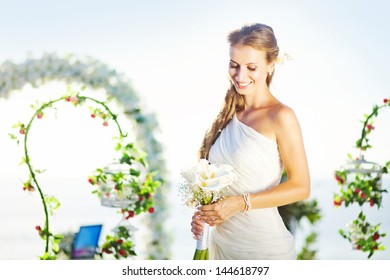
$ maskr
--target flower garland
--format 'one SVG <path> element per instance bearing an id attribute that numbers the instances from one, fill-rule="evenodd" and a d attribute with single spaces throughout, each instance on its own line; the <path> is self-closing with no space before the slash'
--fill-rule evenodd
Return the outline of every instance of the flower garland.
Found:
<path id="1" fill-rule="evenodd" d="M 156 208 L 155 214 L 145 218 L 146 226 L 151 229 L 152 234 L 147 242 L 147 258 L 152 259 L 166 259 L 170 257 L 169 242 L 170 238 L 169 234 L 164 226 L 164 221 L 168 218 L 167 196 L 169 191 L 168 184 L 163 180 L 166 176 L 165 162 L 162 156 L 162 148 L 160 144 L 156 139 L 158 124 L 154 114 L 145 114 L 142 109 L 138 97 L 130 85 L 130 81 L 113 69 L 102 63 L 89 57 L 82 59 L 78 59 L 75 55 L 71 54 L 64 57 L 60 57 L 54 53 L 49 54 L 45 54 L 39 59 L 29 57 L 23 63 L 17 64 L 10 61 L 6 61 L 0 65 L 0 98 L 7 98 L 12 91 L 22 89 L 24 85 L 30 84 L 34 87 L 38 87 L 49 81 L 56 80 L 61 80 L 68 84 L 75 82 L 86 86 L 93 89 L 105 89 L 108 95 L 114 97 L 123 105 L 126 116 L 135 122 L 135 126 L 137 138 L 136 142 L 137 146 L 143 149 L 147 152 L 147 160 L 152 170 L 159 170 L 156 179 L 164 182 L 164 187 L 158 189 L 153 197 Z M 26 183 L 26 188 L 31 187 Z M 41 114 L 37 113 L 37 119 Z M 164 239 L 164 244 L 160 243 Z"/>
<path id="2" fill-rule="evenodd" d="M 389 173 L 390 165 L 390 160 L 381 167 L 379 164 L 368 162 L 364 159 L 364 152 L 372 147 L 369 143 L 368 135 L 375 129 L 374 124 L 374 117 L 377 117 L 380 109 L 390 107 L 390 101 L 386 98 L 381 105 L 374 105 L 371 114 L 365 116 L 361 136 L 356 142 L 356 148 L 360 150 L 360 156 L 354 159 L 349 153 L 349 167 L 343 167 L 335 171 L 335 178 L 340 188 L 339 193 L 334 194 L 333 204 L 337 207 L 343 205 L 347 207 L 351 204 L 356 203 L 361 206 L 367 203 L 372 207 L 376 205 L 379 209 L 382 205 L 382 194 L 388 190 L 382 188 L 381 183 L 383 174 Z M 385 246 L 381 245 L 380 237 L 383 237 L 387 234 L 378 232 L 380 224 L 373 226 L 366 221 L 366 217 L 361 211 L 358 217 L 348 225 L 348 234 L 343 230 L 339 230 L 340 234 L 352 244 L 354 249 L 369 253 L 368 259 L 378 250 L 385 250 Z"/>

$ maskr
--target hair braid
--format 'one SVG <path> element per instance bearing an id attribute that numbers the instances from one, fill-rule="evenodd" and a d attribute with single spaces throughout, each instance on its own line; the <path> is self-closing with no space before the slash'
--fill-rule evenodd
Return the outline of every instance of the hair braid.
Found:
<path id="1" fill-rule="evenodd" d="M 244 100 L 242 96 L 237 93 L 233 85 L 231 85 L 225 96 L 224 103 L 218 115 L 211 126 L 211 128 L 207 130 L 200 149 L 199 152 L 199 158 L 203 158 L 208 159 L 209 153 L 211 147 L 219 136 L 221 132 L 226 126 L 232 118 L 236 112 L 241 111 L 244 107 Z"/>

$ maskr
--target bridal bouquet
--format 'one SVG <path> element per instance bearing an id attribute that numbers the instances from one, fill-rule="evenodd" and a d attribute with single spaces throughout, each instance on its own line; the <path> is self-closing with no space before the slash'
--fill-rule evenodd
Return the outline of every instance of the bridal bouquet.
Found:
<path id="1" fill-rule="evenodd" d="M 232 184 L 237 177 L 230 165 L 222 164 L 211 164 L 205 159 L 201 159 L 198 163 L 186 169 L 182 170 L 181 174 L 184 179 L 184 183 L 180 184 L 181 192 L 187 206 L 194 208 L 200 205 L 208 205 L 218 201 L 222 198 L 228 186 Z M 205 222 L 203 232 L 197 243 L 196 249 L 193 260 L 208 260 L 209 226 Z"/>

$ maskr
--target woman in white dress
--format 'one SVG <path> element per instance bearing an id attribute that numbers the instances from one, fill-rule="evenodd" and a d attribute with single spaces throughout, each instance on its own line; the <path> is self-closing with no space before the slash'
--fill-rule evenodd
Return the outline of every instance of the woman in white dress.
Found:
<path id="1" fill-rule="evenodd" d="M 224 163 L 233 166 L 239 179 L 231 186 L 225 198 L 221 201 L 212 205 L 202 206 L 194 213 L 191 224 L 194 238 L 198 239 L 202 232 L 204 222 L 212 226 L 210 250 L 210 259 L 296 259 L 295 239 L 286 228 L 279 214 L 277 207 L 308 198 L 310 193 L 310 179 L 307 161 L 299 123 L 292 109 L 285 105 L 271 94 L 269 87 L 274 74 L 275 64 L 279 51 L 273 29 L 265 24 L 251 24 L 229 33 L 228 39 L 230 46 L 230 56 L 229 73 L 231 85 L 226 95 L 224 105 L 211 127 L 206 133 L 200 151 L 200 158 L 206 158 L 212 163 Z M 280 180 L 285 168 L 289 179 L 280 184 Z"/>

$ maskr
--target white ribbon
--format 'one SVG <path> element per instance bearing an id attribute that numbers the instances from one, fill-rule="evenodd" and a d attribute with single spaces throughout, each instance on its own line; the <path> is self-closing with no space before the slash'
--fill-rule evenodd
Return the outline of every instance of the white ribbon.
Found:
<path id="1" fill-rule="evenodd" d="M 209 248 L 210 232 L 210 228 L 209 224 L 203 222 L 203 230 L 202 234 L 197 241 L 196 248 L 198 250 L 204 250 L 208 248 Z"/>

